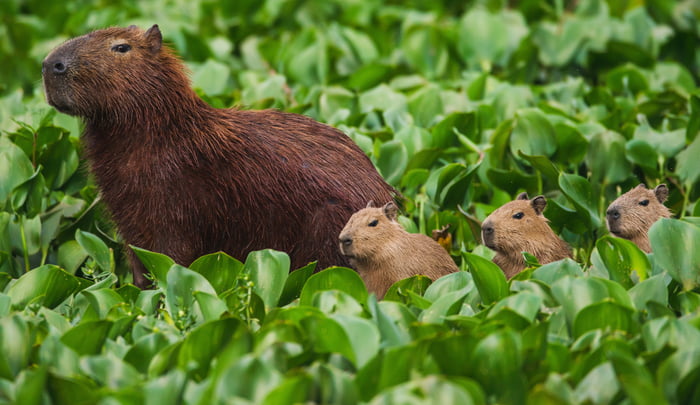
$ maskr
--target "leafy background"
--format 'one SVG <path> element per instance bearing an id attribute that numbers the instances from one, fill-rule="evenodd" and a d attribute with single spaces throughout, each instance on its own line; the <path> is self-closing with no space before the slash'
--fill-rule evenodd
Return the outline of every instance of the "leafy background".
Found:
<path id="1" fill-rule="evenodd" d="M 699 8 L 693 0 L 489 1 L 276 0 L 231 2 L 175 0 L 146 3 L 132 0 L 55 2 L 7 0 L 0 4 L 0 168 L 0 401 L 6 403 L 325 403 L 620 403 L 651 404 L 700 403 L 700 288 L 700 173 Z M 145 28 L 155 23 L 186 62 L 196 91 L 217 107 L 274 108 L 305 114 L 344 130 L 371 158 L 383 176 L 406 197 L 402 222 L 410 231 L 426 233 L 450 223 L 453 234 L 452 256 L 463 270 L 433 283 L 420 276 L 398 283 L 380 303 L 368 294 L 357 274 L 336 267 L 313 275 L 313 264 L 290 274 L 286 254 L 261 250 L 240 261 L 222 254 L 205 255 L 187 269 L 156 253 L 137 250 L 157 281 L 157 289 L 142 292 L 132 286 L 119 238 L 104 211 L 80 153 L 80 122 L 47 107 L 40 85 L 40 61 L 60 42 L 100 27 L 135 24 Z M 547 196 L 549 223 L 574 247 L 575 259 L 530 268 L 509 283 L 490 261 L 491 253 L 479 244 L 479 224 L 490 212 L 523 191 Z M 641 182 L 653 186 L 663 182 L 671 188 L 668 204 L 676 218 L 657 222 L 649 234 L 655 253 L 648 256 L 626 241 L 606 235 L 603 210 L 616 196 Z"/>

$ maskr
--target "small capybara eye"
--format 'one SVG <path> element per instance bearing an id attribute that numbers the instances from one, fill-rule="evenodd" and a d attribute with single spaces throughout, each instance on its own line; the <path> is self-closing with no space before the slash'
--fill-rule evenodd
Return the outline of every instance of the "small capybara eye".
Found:
<path id="1" fill-rule="evenodd" d="M 113 51 L 121 53 L 125 53 L 131 50 L 131 46 L 128 44 L 117 44 L 119 45 L 115 45 L 110 49 Z"/>
<path id="2" fill-rule="evenodd" d="M 641 201 L 640 200 L 639 205 L 644 206 L 648 206 L 649 202 L 649 201 L 650 200 L 646 199 Z"/>
<path id="3" fill-rule="evenodd" d="M 515 214 L 512 217 L 512 218 L 517 219 L 522 219 L 524 217 L 524 213 L 523 212 L 519 212 Z"/>
<path id="4" fill-rule="evenodd" d="M 378 220 L 377 221 L 376 219 L 372 221 L 367 225 L 371 227 L 376 227 L 378 224 Z"/>

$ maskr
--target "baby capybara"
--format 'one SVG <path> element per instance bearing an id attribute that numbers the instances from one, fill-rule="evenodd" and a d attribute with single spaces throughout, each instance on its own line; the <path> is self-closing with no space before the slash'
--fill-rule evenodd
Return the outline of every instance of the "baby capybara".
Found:
<path id="1" fill-rule="evenodd" d="M 183 64 L 163 42 L 158 25 L 144 32 L 136 27 L 102 29 L 65 42 L 47 55 L 42 67 L 47 102 L 62 112 L 81 117 L 86 125 L 82 136 L 88 161 L 104 200 L 125 243 L 169 255 L 178 263 L 188 265 L 198 256 L 222 250 L 243 261 L 249 251 L 271 248 L 290 253 L 292 269 L 317 259 L 320 267 L 346 263 L 337 250 L 337 235 L 349 217 L 369 200 L 390 200 L 395 191 L 385 183 L 365 154 L 343 132 L 304 116 L 271 110 L 253 111 L 213 108 L 199 98 L 191 88 Z M 147 286 L 144 267 L 129 249 L 135 285 Z"/>
<path id="2" fill-rule="evenodd" d="M 393 283 L 415 275 L 424 275 L 434 280 L 442 276 L 459 270 L 447 251 L 434 240 L 425 235 L 408 233 L 397 221 L 398 209 L 394 203 L 388 202 L 381 208 L 374 207 L 371 200 L 367 207 L 353 214 L 339 235 L 340 252 L 348 258 L 350 263 L 358 272 L 364 281 L 369 292 L 375 293 L 380 300 Z"/>
<path id="3" fill-rule="evenodd" d="M 544 196 L 538 196 L 529 201 L 527 193 L 521 193 L 516 200 L 506 203 L 486 218 L 482 224 L 482 238 L 484 245 L 496 252 L 493 262 L 497 264 L 503 271 L 507 278 L 511 278 L 527 267 L 521 252 L 526 252 L 533 255 L 543 264 L 571 257 L 570 247 L 554 233 L 548 224 L 548 220 L 542 214 L 546 206 L 546 200 Z"/>
<path id="4" fill-rule="evenodd" d="M 615 236 L 630 240 L 645 252 L 650 253 L 651 248 L 648 236 L 648 231 L 655 221 L 661 218 L 669 218 L 671 214 L 668 208 L 663 204 L 668 196 L 668 187 L 664 184 L 659 185 L 653 190 L 648 190 L 644 184 L 639 184 L 638 186 L 623 194 L 610 204 L 606 212 L 606 222 L 608 230 Z"/>

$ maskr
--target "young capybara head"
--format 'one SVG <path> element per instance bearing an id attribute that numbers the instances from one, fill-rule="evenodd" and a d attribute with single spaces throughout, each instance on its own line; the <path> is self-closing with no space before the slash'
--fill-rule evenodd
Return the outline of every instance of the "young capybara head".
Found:
<path id="1" fill-rule="evenodd" d="M 374 207 L 371 201 L 367 207 L 353 214 L 339 236 L 339 246 L 341 252 L 358 272 L 367 286 L 368 291 L 374 293 L 381 299 L 392 284 L 400 280 L 419 274 L 424 275 L 434 280 L 446 274 L 459 270 L 447 251 L 435 241 L 426 235 L 408 233 L 397 221 L 397 207 L 392 201 L 380 208 Z"/>
<path id="2" fill-rule="evenodd" d="M 660 218 L 667 218 L 671 216 L 669 209 L 663 204 L 667 199 L 669 191 L 665 184 L 661 184 L 651 191 L 643 184 L 639 185 L 619 197 L 610 204 L 606 212 L 606 222 L 608 230 L 615 236 L 630 240 L 636 244 L 639 248 L 647 253 L 652 252 L 647 233 L 650 227 Z"/>
<path id="3" fill-rule="evenodd" d="M 155 25 L 145 32 L 134 26 L 127 28 L 111 28 L 97 31 L 70 40 L 54 50 L 44 59 L 42 66 L 43 83 L 48 103 L 63 113 L 85 117 L 89 117 L 101 114 L 112 114 L 116 111 L 137 111 L 141 106 L 135 103 L 150 103 L 147 97 L 131 97 L 133 93 L 156 92 L 159 87 L 175 82 L 170 76 L 180 70 L 169 65 L 177 62 L 167 48 L 162 49 L 162 38 L 159 26 Z M 178 79 L 182 80 L 181 74 Z"/>
<path id="4" fill-rule="evenodd" d="M 380 251 L 390 245 L 391 240 L 406 233 L 402 226 L 397 222 L 398 209 L 394 203 L 390 202 L 379 208 L 374 206 L 374 202 L 370 201 L 367 207 L 353 214 L 341 232 L 339 238 L 341 252 L 349 261 L 352 267 L 361 266 L 376 257 Z"/>
<path id="5" fill-rule="evenodd" d="M 533 254 L 542 264 L 562 259 L 571 256 L 570 249 L 567 244 L 555 235 L 542 213 L 546 206 L 546 200 L 544 196 L 538 196 L 529 201 L 527 193 L 521 193 L 516 199 L 503 205 L 486 218 L 482 224 L 482 240 L 485 245 L 496 252 L 493 261 L 500 266 L 508 278 L 513 276 L 526 268 L 522 252 Z"/>

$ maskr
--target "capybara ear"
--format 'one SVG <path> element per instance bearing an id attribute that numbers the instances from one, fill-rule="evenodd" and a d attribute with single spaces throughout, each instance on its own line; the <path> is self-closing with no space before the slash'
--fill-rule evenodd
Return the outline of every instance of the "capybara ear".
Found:
<path id="1" fill-rule="evenodd" d="M 654 190 L 656 197 L 660 203 L 664 203 L 668 197 L 669 191 L 666 185 L 664 184 L 659 184 Z"/>
<path id="2" fill-rule="evenodd" d="M 527 192 L 522 192 L 517 196 L 516 200 L 528 200 L 529 198 Z"/>
<path id="3" fill-rule="evenodd" d="M 366 206 L 366 208 L 375 208 L 376 206 L 373 200 L 369 200 Z"/>
<path id="4" fill-rule="evenodd" d="M 139 28 L 135 25 L 131 25 L 127 28 L 130 30 L 135 30 Z"/>
<path id="5" fill-rule="evenodd" d="M 162 43 L 162 37 L 161 33 L 157 24 L 155 24 L 146 31 L 144 35 L 148 46 L 151 52 L 155 54 L 161 49 Z"/>
<path id="6" fill-rule="evenodd" d="M 392 202 L 389 202 L 384 205 L 383 210 L 384 213 L 387 218 L 392 221 L 396 221 L 398 213 L 398 209 L 396 205 Z"/>
<path id="7" fill-rule="evenodd" d="M 647 188 L 645 184 L 644 183 L 641 183 L 637 186 L 635 187 L 641 189 L 645 189 Z"/>
<path id="8" fill-rule="evenodd" d="M 537 215 L 541 215 L 547 204 L 546 199 L 544 196 L 540 195 L 532 199 L 531 204 Z"/>

